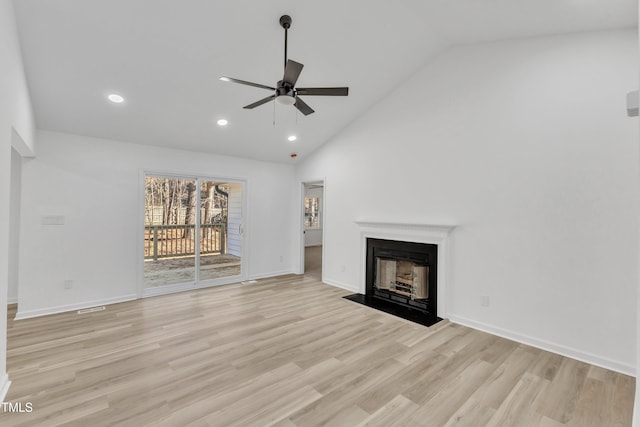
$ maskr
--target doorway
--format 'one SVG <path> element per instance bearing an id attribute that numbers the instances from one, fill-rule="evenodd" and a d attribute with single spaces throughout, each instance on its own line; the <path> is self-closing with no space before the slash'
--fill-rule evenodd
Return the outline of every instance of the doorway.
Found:
<path id="1" fill-rule="evenodd" d="M 322 280 L 323 250 L 324 210 L 324 181 L 315 181 L 303 183 L 303 210 L 302 251 L 301 264 L 305 275 L 311 276 L 320 281 Z"/>
<path id="2" fill-rule="evenodd" d="M 144 179 L 143 295 L 147 296 L 242 280 L 245 271 L 242 252 L 244 235 L 243 223 L 244 183 L 220 179 L 146 173 Z"/>

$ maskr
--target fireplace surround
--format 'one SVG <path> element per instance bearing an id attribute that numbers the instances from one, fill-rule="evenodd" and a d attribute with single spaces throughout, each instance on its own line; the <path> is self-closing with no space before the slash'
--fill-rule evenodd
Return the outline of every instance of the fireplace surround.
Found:
<path id="1" fill-rule="evenodd" d="M 428 326 L 446 317 L 447 298 L 446 285 L 446 269 L 449 233 L 455 226 L 447 225 L 373 222 L 369 221 L 357 221 L 361 236 L 361 270 L 360 293 L 347 296 L 345 298 L 400 317 Z"/>

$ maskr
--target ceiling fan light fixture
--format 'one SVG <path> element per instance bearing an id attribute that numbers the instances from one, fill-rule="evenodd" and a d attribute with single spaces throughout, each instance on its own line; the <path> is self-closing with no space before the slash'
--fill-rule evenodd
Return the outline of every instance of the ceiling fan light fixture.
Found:
<path id="1" fill-rule="evenodd" d="M 280 95 L 276 97 L 276 102 L 283 105 L 292 105 L 295 103 L 295 99 L 293 96 L 287 95 Z"/>

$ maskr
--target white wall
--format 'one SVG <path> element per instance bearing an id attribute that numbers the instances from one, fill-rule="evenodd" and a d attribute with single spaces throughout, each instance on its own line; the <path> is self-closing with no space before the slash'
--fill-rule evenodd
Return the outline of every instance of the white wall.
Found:
<path id="1" fill-rule="evenodd" d="M 10 200 L 9 237 L 8 272 L 8 303 L 12 304 L 17 303 L 18 293 L 19 271 L 19 240 L 20 218 L 21 177 L 22 167 L 22 158 L 18 152 L 12 148 L 11 151 L 11 177 Z"/>
<path id="2" fill-rule="evenodd" d="M 7 337 L 6 333 L 7 303 L 9 268 L 9 232 L 11 201 L 11 148 L 13 143 L 20 141 L 24 150 L 34 150 L 33 129 L 33 116 L 28 92 L 26 84 L 16 28 L 13 8 L 11 0 L 0 0 L 0 228 L 0 286 L 0 402 L 4 397 L 10 384 L 6 372 Z"/>
<path id="3" fill-rule="evenodd" d="M 294 218 L 294 213 L 285 209 L 291 204 L 294 185 L 293 166 L 138 145 L 59 133 L 38 132 L 39 150 L 37 158 L 25 160 L 23 164 L 20 260 L 19 316 L 24 317 L 121 300 L 135 297 L 142 256 L 140 243 L 142 222 L 140 206 L 143 201 L 141 171 L 184 173 L 246 180 L 248 196 L 245 229 L 248 233 L 249 276 L 262 277 L 292 271 L 292 248 L 284 243 L 292 232 L 288 226 Z M 65 225 L 41 226 L 41 216 L 64 215 Z M 263 218 L 253 212 L 278 211 L 283 207 L 281 218 L 274 220 Z M 73 280 L 73 289 L 64 289 L 64 280 Z"/>
<path id="4" fill-rule="evenodd" d="M 323 188 L 305 188 L 305 197 L 318 197 L 319 213 L 319 228 L 315 229 L 305 229 L 305 247 L 322 245 L 322 230 L 323 214 L 322 210 L 323 198 Z"/>
<path id="5" fill-rule="evenodd" d="M 448 317 L 456 321 L 631 374 L 635 369 L 637 265 L 638 261 L 638 127 L 625 114 L 625 94 L 638 86 L 638 40 L 634 30 L 517 40 L 453 48 L 446 51 L 298 167 L 299 182 L 325 175 L 325 281 L 360 292 L 360 240 L 356 220 L 390 222 L 458 224 L 451 236 Z M 481 295 L 490 296 L 490 307 L 480 307 Z"/>

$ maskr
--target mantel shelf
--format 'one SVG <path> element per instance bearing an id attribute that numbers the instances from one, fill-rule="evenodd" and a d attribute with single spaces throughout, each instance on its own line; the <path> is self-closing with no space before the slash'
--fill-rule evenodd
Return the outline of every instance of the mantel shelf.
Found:
<path id="1" fill-rule="evenodd" d="M 361 227 L 384 228 L 411 229 L 417 229 L 437 231 L 447 233 L 454 229 L 457 225 L 447 224 L 419 223 L 409 223 L 387 222 L 364 220 L 358 220 L 354 223 Z"/>

